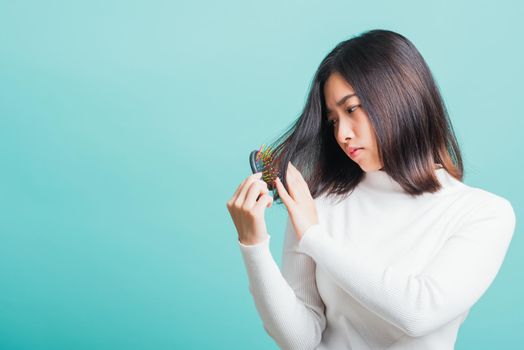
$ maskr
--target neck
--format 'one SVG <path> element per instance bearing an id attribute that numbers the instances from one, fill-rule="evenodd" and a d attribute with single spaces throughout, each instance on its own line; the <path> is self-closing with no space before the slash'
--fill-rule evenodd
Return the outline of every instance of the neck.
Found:
<path id="1" fill-rule="evenodd" d="M 402 193 L 406 193 L 400 184 L 396 181 L 385 171 L 382 169 L 365 172 L 364 176 L 359 185 L 368 189 L 384 192 Z M 449 174 L 441 164 L 435 164 L 435 174 L 442 187 L 440 191 L 444 190 L 454 185 L 458 181 Z"/>

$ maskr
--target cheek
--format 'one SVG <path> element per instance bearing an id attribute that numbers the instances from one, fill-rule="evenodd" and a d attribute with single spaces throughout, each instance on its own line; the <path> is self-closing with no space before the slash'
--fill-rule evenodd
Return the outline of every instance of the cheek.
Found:
<path id="1" fill-rule="evenodd" d="M 375 149 L 376 147 L 377 142 L 376 135 L 373 128 L 372 128 L 370 124 L 367 128 L 366 132 L 368 136 L 367 138 L 373 146 Z"/>

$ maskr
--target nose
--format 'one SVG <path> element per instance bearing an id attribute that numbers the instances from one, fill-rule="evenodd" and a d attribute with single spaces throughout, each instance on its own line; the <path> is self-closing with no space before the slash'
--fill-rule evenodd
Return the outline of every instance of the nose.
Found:
<path id="1" fill-rule="evenodd" d="M 347 143 L 347 142 L 355 137 L 354 131 L 354 127 L 352 126 L 350 121 L 344 120 L 339 120 L 337 124 L 336 133 L 336 137 L 339 143 Z"/>

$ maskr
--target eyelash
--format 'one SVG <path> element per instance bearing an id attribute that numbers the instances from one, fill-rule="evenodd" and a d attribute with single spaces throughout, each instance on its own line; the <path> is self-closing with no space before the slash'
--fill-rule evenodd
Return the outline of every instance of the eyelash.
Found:
<path id="1" fill-rule="evenodd" d="M 360 108 L 360 104 L 353 106 L 347 109 L 348 114 L 352 114 L 359 106 Z M 326 121 L 328 126 L 334 126 L 335 122 L 336 121 L 327 119 L 327 121 Z"/>

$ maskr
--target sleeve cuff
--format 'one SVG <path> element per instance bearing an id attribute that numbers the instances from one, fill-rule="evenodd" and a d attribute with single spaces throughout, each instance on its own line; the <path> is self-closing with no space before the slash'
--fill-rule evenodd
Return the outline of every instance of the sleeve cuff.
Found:
<path id="1" fill-rule="evenodd" d="M 238 244 L 245 262 L 247 266 L 255 266 L 259 263 L 267 261 L 267 259 L 273 259 L 270 250 L 270 241 L 271 237 L 269 233 L 265 240 L 255 244 L 251 245 L 247 245 L 242 243 L 238 240 Z"/>
<path id="2" fill-rule="evenodd" d="M 243 249 L 255 249 L 253 248 L 258 247 L 269 244 L 270 237 L 269 233 L 266 238 L 262 241 L 252 245 L 247 245 L 240 242 L 240 240 L 238 240 L 238 243 L 242 250 Z"/>

